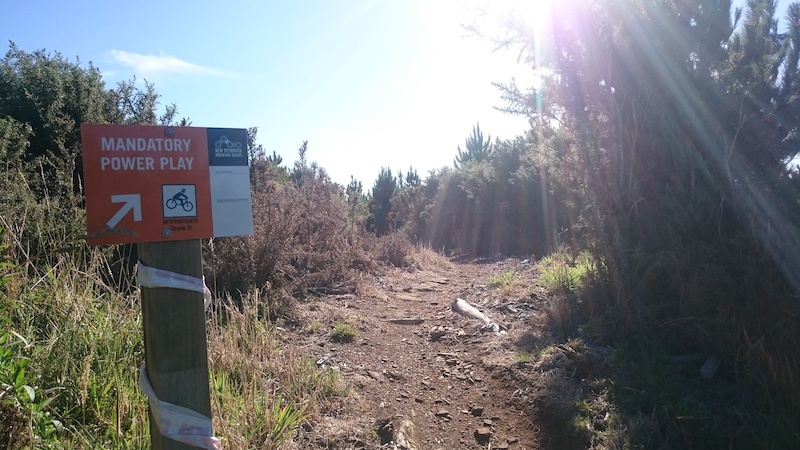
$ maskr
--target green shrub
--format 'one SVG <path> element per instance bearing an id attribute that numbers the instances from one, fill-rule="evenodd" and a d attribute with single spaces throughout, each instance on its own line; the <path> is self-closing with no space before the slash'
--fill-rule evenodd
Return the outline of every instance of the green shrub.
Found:
<path id="1" fill-rule="evenodd" d="M 358 332 L 354 324 L 350 323 L 336 323 L 331 333 L 331 339 L 335 342 L 352 342 L 358 334 Z"/>
<path id="2" fill-rule="evenodd" d="M 552 292 L 560 292 L 576 294 L 580 291 L 582 284 L 593 271 L 595 266 L 591 256 L 586 252 L 581 252 L 574 258 L 564 252 L 559 252 L 542 258 L 538 265 L 540 272 L 539 283 Z"/>

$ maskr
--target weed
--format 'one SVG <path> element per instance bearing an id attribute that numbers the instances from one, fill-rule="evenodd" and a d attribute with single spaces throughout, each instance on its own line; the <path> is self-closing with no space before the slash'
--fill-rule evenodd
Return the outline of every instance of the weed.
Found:
<path id="1" fill-rule="evenodd" d="M 582 252 L 573 258 L 565 252 L 559 252 L 542 258 L 538 265 L 540 272 L 539 283 L 551 292 L 561 292 L 577 294 L 581 288 L 584 280 L 595 269 L 594 262 L 588 252 Z"/>
<path id="2" fill-rule="evenodd" d="M 516 274 L 514 270 L 509 270 L 495 276 L 489 277 L 486 281 L 486 285 L 493 288 L 504 287 L 510 284 L 515 278 Z"/>
<path id="3" fill-rule="evenodd" d="M 335 324 L 333 329 L 331 332 L 331 340 L 335 342 L 352 342 L 358 334 L 358 332 L 354 324 L 350 323 L 339 322 Z"/>
<path id="4" fill-rule="evenodd" d="M 322 326 L 320 322 L 316 320 L 314 320 L 309 323 L 306 327 L 307 332 L 312 334 L 318 332 L 321 327 Z"/>
<path id="5" fill-rule="evenodd" d="M 273 424 L 269 434 L 269 441 L 276 449 L 289 439 L 293 433 L 306 418 L 306 405 L 298 406 L 290 402 L 283 402 L 282 396 L 277 395 L 273 403 L 273 407 L 271 413 L 271 417 Z"/>
<path id="6" fill-rule="evenodd" d="M 216 337 L 208 342 L 212 385 L 212 404 L 218 436 L 225 440 L 227 448 L 239 449 L 252 448 L 274 449 L 291 438 L 300 423 L 336 398 L 347 394 L 348 388 L 339 373 L 329 369 L 319 369 L 312 359 L 280 349 L 273 325 L 261 318 L 258 311 L 259 294 L 255 291 L 246 297 L 241 308 L 229 308 L 224 311 L 225 320 L 220 320 L 221 311 L 214 314 L 209 324 L 210 334 Z"/>
<path id="7" fill-rule="evenodd" d="M 567 340 L 575 327 L 575 322 L 574 317 L 576 313 L 575 302 L 567 296 L 559 295 L 550 299 L 545 306 L 544 310 L 548 325 L 552 334 L 560 340 L 565 341 Z"/>

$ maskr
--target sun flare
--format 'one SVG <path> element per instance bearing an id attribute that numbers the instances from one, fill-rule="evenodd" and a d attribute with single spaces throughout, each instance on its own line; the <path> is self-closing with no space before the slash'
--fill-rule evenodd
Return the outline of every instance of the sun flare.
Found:
<path id="1" fill-rule="evenodd" d="M 566 2 L 560 0 L 484 0 L 479 2 L 482 10 L 486 12 L 487 17 L 493 22 L 495 27 L 506 27 L 511 24 L 515 24 L 522 25 L 534 32 L 539 33 L 545 32 L 551 21 L 553 12 Z"/>

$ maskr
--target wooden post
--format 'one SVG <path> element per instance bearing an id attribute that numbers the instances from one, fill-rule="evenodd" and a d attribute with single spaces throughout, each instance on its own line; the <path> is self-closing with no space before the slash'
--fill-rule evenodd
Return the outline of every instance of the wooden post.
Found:
<path id="1" fill-rule="evenodd" d="M 141 287 L 141 293 L 146 367 L 149 379 L 158 399 L 191 409 L 210 418 L 211 414 L 205 317 L 202 293 L 170 288 L 151 288 Z M 170 242 L 146 243 L 139 244 L 139 259 L 144 265 L 198 278 L 202 277 L 201 240 L 185 240 Z M 154 450 L 188 450 L 197 448 L 163 437 L 150 414 L 151 445 Z"/>

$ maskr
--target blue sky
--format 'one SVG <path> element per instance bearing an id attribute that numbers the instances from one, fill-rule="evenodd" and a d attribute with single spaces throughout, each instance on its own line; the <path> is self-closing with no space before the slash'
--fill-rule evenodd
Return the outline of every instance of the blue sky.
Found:
<path id="1" fill-rule="evenodd" d="M 159 2 L 152 1 L 118 2 L 5 0 L 0 21 L 0 51 L 5 52 L 9 39 L 26 51 L 44 49 L 86 62 L 91 61 L 101 70 L 108 87 L 134 76 L 153 82 L 163 101 L 178 104 L 180 116 L 188 116 L 196 127 L 259 127 L 258 141 L 270 152 L 277 151 L 289 165 L 297 158 L 297 149 L 303 140 L 309 140 L 309 158 L 326 168 L 335 181 L 345 184 L 353 174 L 369 189 L 383 166 L 405 171 L 411 165 L 423 175 L 430 169 L 452 164 L 453 158 L 477 121 L 488 135 L 510 138 L 525 131 L 526 120 L 498 113 L 492 107 L 502 104 L 490 81 L 510 79 L 514 71 L 525 72 L 515 61 L 515 54 L 492 54 L 490 43 L 466 35 L 460 24 L 468 21 L 471 13 L 458 2 L 348 0 L 279 2 L 233 1 Z"/>
<path id="2" fill-rule="evenodd" d="M 26 51 L 44 49 L 86 62 L 91 61 L 102 71 L 108 87 L 134 76 L 154 82 L 165 103 L 177 103 L 181 117 L 188 116 L 196 127 L 259 127 L 259 141 L 268 152 L 277 151 L 289 165 L 297 158 L 297 149 L 303 140 L 309 140 L 309 159 L 322 165 L 335 181 L 346 184 L 352 174 L 370 188 L 382 166 L 404 171 L 411 165 L 424 176 L 431 169 L 449 165 L 475 123 L 493 137 L 511 138 L 526 131 L 527 121 L 494 110 L 502 103 L 491 82 L 530 77 L 530 71 L 516 63 L 516 53 L 503 51 L 493 53 L 491 43 L 467 34 L 460 25 L 475 20 L 475 8 L 488 5 L 492 14 L 499 14 L 515 0 L 392 0 L 206 1 L 182 2 L 58 1 L 4 0 L 0 20 L 0 51 L 5 52 L 9 39 Z M 529 0 L 529 6 L 542 1 Z"/>

